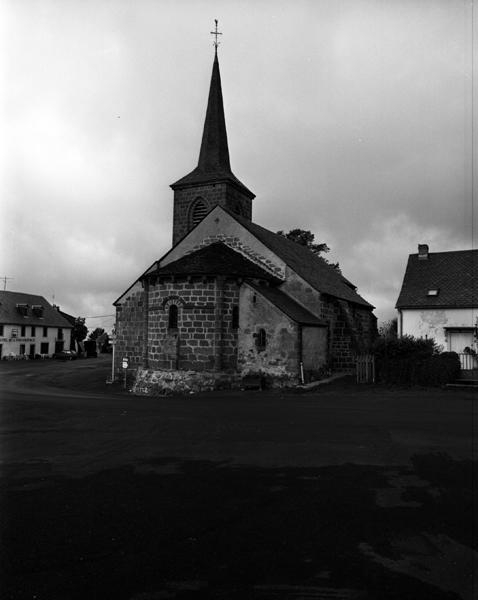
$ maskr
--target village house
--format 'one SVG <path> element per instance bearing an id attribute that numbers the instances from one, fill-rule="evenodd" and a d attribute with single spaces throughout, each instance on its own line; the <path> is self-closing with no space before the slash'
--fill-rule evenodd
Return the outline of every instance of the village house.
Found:
<path id="1" fill-rule="evenodd" d="M 70 343 L 72 326 L 60 313 L 57 308 L 48 303 L 46 299 L 42 296 L 32 294 L 8 291 L 0 291 L 0 359 L 16 357 L 27 357 L 34 358 L 35 356 L 50 357 L 55 353 L 70 348 Z"/>
<path id="2" fill-rule="evenodd" d="M 289 385 L 317 378 L 330 369 L 345 371 L 353 368 L 356 354 L 368 350 L 376 334 L 376 321 L 372 305 L 359 295 L 355 286 L 338 271 L 306 247 L 268 230 L 252 221 L 252 205 L 255 195 L 231 172 L 218 59 L 216 49 L 198 164 L 193 171 L 170 186 L 174 192 L 173 247 L 161 258 L 153 263 L 116 301 L 116 337 L 115 370 L 119 374 L 126 358 L 130 369 L 137 369 L 135 390 L 147 392 L 164 389 L 206 389 L 240 382 L 243 377 L 253 374 L 265 376 L 272 385 Z"/>
<path id="3" fill-rule="evenodd" d="M 445 350 L 465 354 L 473 354 L 477 349 L 478 287 L 478 250 L 469 250 L 442 252 L 430 252 L 427 244 L 419 244 L 417 253 L 409 256 L 401 290 L 396 305 L 398 312 L 398 336 L 409 335 L 425 338 L 433 338 L 437 344 Z"/>

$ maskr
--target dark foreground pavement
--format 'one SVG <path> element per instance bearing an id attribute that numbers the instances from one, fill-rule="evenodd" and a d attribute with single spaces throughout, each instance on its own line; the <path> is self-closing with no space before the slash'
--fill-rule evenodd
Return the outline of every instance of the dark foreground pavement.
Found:
<path id="1" fill-rule="evenodd" d="M 475 599 L 478 582 L 473 515 L 477 463 L 472 461 L 473 435 L 476 430 L 476 402 L 472 391 L 397 390 L 339 382 L 307 394 L 281 393 L 219 393 L 173 398 L 132 397 L 118 387 L 104 384 L 110 368 L 106 358 L 65 363 L 0 363 L 1 423 L 2 598 L 155 600 L 172 598 L 317 599 Z"/>

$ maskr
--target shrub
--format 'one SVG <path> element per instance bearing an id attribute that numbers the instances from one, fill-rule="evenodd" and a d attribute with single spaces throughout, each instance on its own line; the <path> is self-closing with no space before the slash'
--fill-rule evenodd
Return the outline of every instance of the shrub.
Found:
<path id="1" fill-rule="evenodd" d="M 458 354 L 451 352 L 440 353 L 439 348 L 433 339 L 424 339 L 405 336 L 397 339 L 380 337 L 375 341 L 374 350 L 376 358 L 377 378 L 381 381 L 394 384 L 411 385 L 442 385 L 456 378 L 460 369 L 460 364 Z"/>
<path id="2" fill-rule="evenodd" d="M 460 360 L 458 354 L 454 352 L 445 352 L 426 359 L 421 365 L 417 373 L 417 383 L 430 386 L 443 385 L 452 381 L 458 377 L 460 370 Z"/>

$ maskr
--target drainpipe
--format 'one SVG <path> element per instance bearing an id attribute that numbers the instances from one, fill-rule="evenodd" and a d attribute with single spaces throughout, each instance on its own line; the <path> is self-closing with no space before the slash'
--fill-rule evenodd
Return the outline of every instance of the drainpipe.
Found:
<path id="1" fill-rule="evenodd" d="M 216 293 L 215 316 L 214 354 L 214 371 L 220 371 L 222 366 L 222 341 L 223 319 L 224 289 L 225 278 L 222 276 L 217 276 L 216 281 Z"/>

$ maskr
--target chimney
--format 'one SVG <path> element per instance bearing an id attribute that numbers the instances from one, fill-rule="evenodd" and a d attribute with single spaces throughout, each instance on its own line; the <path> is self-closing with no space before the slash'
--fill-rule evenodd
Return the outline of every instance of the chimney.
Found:
<path id="1" fill-rule="evenodd" d="M 429 248 L 427 244 L 419 244 L 418 247 L 418 259 L 421 260 L 428 260 L 429 254 Z"/>

